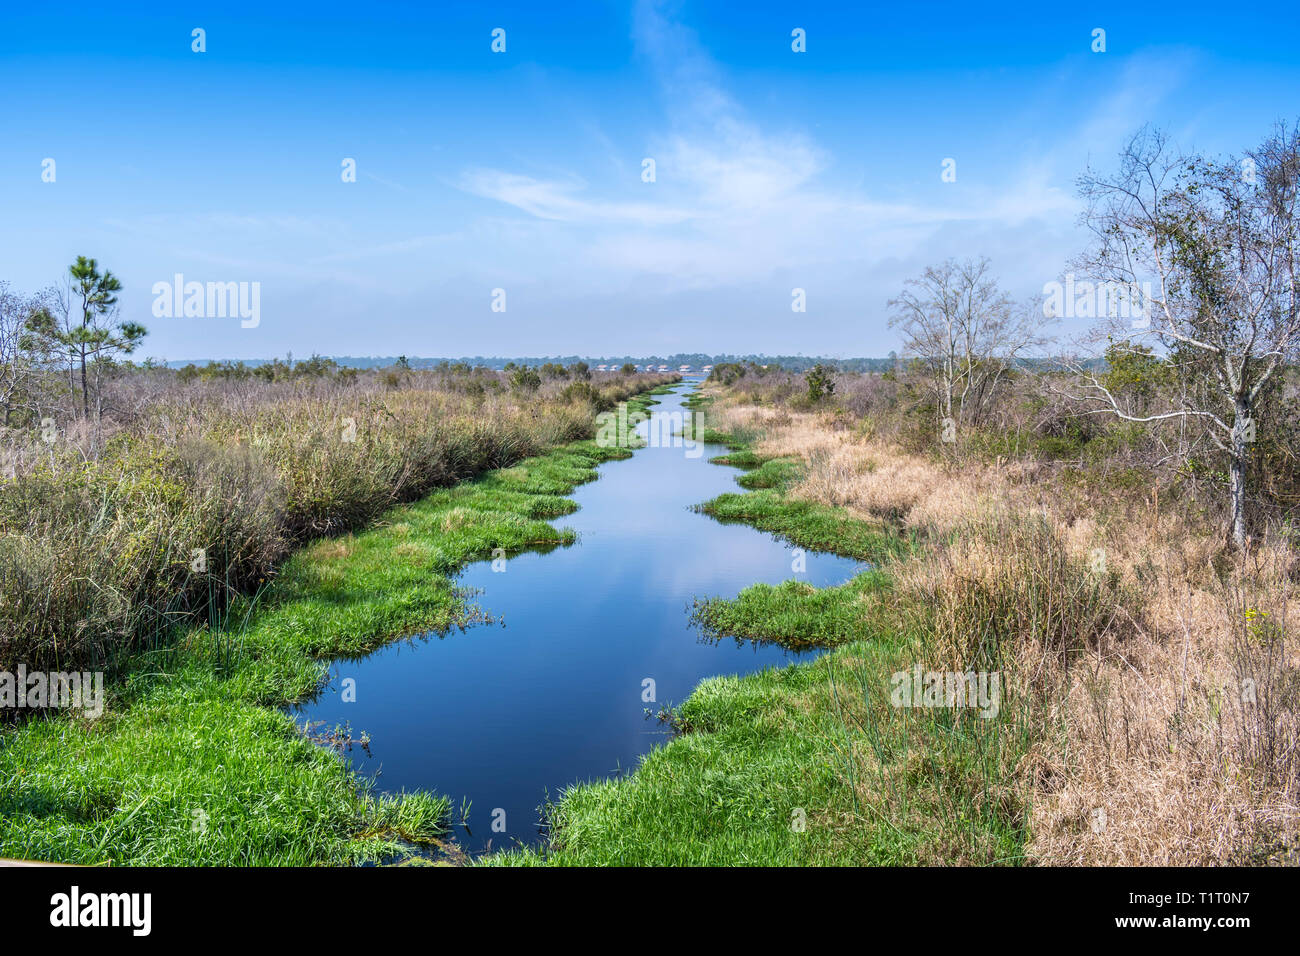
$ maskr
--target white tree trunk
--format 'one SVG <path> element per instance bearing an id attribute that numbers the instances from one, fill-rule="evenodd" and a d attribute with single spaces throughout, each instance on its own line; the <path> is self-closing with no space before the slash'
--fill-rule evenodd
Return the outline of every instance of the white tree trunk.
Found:
<path id="1" fill-rule="evenodd" d="M 1251 419 L 1252 411 L 1248 400 L 1239 396 L 1235 402 L 1235 420 L 1231 438 L 1230 461 L 1230 485 L 1232 534 L 1234 545 L 1240 550 L 1244 550 L 1247 542 L 1246 498 L 1246 472 L 1249 450 L 1249 443 L 1253 438 Z"/>

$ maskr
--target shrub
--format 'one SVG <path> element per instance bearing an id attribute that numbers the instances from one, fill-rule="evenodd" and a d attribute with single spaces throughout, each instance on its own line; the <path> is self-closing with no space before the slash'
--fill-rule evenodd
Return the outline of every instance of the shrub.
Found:
<path id="1" fill-rule="evenodd" d="M 832 395 L 836 387 L 832 376 L 834 371 L 819 362 L 805 373 L 805 379 L 808 397 L 811 402 L 818 403 Z"/>

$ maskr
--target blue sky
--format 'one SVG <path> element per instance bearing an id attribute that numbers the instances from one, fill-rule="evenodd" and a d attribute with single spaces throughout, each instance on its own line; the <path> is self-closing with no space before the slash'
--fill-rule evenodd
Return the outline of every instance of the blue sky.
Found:
<path id="1" fill-rule="evenodd" d="M 1300 117 L 1300 15 L 1279 5 L 1260 15 L 1233 5 L 1039 4 L 990 12 L 975 4 L 589 3 L 100 4 L 80 11 L 58 4 L 5 5 L 0 24 L 0 278 L 28 291 L 57 281 L 76 254 L 94 255 L 123 279 L 122 311 L 151 330 L 143 353 L 169 359 L 321 354 L 664 354 L 679 351 L 881 355 L 898 346 L 885 306 L 907 277 L 948 256 L 988 255 L 1007 288 L 1026 299 L 1060 274 L 1085 241 L 1073 182 L 1089 161 L 1108 166 L 1127 137 L 1150 121 L 1186 148 L 1235 153 L 1262 140 L 1275 120 Z M 152 285 L 179 272 L 189 281 L 260 282 L 261 324 L 246 330 L 236 318 L 154 318 Z M 340 181 L 343 158 L 357 160 L 357 183 Z M 806 289 L 807 313 L 790 311 L 794 287 Z M 807 53 L 791 51 L 792 29 L 806 30 Z M 191 52 L 193 28 L 206 30 L 207 52 Z M 506 53 L 491 52 L 492 29 L 506 30 Z M 1106 30 L 1106 53 L 1091 52 L 1093 28 Z M 957 181 L 941 182 L 943 159 L 956 159 Z M 490 310 L 494 288 L 506 289 L 506 312 Z M 41 182 L 43 159 L 56 160 L 56 182 Z M 656 182 L 642 182 L 643 158 L 656 160 Z"/>

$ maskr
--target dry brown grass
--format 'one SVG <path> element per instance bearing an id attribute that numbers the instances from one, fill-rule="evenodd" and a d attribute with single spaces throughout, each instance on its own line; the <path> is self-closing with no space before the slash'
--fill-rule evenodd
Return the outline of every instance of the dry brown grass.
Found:
<path id="1" fill-rule="evenodd" d="M 1034 462 L 958 464 L 901 450 L 864 429 L 845 428 L 833 415 L 729 404 L 723 395 L 709 413 L 714 427 L 758 434 L 757 452 L 803 459 L 807 473 L 790 493 L 867 517 L 886 517 L 942 543 L 901 571 L 898 582 L 952 626 L 935 637 L 959 660 L 971 593 L 1022 594 L 1023 602 L 1060 600 L 1081 578 L 1062 569 L 1039 593 L 1021 588 L 1017 578 L 1068 564 L 1115 583 L 1104 620 L 1075 615 L 1060 620 L 1081 633 L 1055 633 L 1051 639 L 1074 650 L 1067 656 L 1044 640 L 1014 640 L 1012 673 L 1042 677 L 1041 734 L 1018 772 L 1032 805 L 1029 857 L 1043 864 L 1198 865 L 1297 862 L 1300 817 L 1300 669 L 1295 640 L 1297 563 L 1294 542 L 1274 533 L 1244 562 L 1226 552 L 1220 535 L 1142 493 L 1081 502 Z M 1043 541 L 971 533 L 996 514 L 1030 516 L 1045 528 Z M 1036 609 L 1025 604 L 1025 623 Z"/>
<path id="2" fill-rule="evenodd" d="M 791 491 L 796 497 L 843 508 L 862 518 L 887 518 L 911 526 L 943 532 L 951 530 L 998 498 L 993 486 L 1011 487 L 1006 469 L 966 470 L 947 469 L 932 459 L 910 453 L 865 432 L 838 428 L 834 416 L 824 413 L 788 412 L 773 408 L 715 403 L 709 414 L 711 426 L 736 434 L 761 433 L 754 450 L 761 455 L 802 458 L 808 467 L 805 476 Z"/>
<path id="3" fill-rule="evenodd" d="M 1087 661 L 1074 671 L 1059 715 L 1068 732 L 1059 748 L 1046 754 L 1048 784 L 1034 806 L 1034 854 L 1050 863 L 1194 865 L 1296 861 L 1298 809 L 1295 641 L 1291 623 L 1295 610 L 1288 550 L 1268 542 L 1254 561 L 1214 574 L 1207 568 L 1218 547 L 1168 519 L 1155 526 L 1134 525 L 1127 538 L 1112 541 L 1107 553 L 1128 573 L 1145 563 L 1143 592 L 1150 626 L 1120 649 Z M 1162 529 L 1182 536 L 1161 537 Z"/>

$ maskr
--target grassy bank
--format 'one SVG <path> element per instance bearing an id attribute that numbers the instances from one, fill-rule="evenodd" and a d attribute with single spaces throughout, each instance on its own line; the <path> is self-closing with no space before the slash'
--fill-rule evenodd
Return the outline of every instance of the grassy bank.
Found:
<path id="1" fill-rule="evenodd" d="M 449 579 L 459 567 L 503 549 L 506 554 L 567 544 L 573 536 L 546 523 L 576 507 L 567 496 L 577 484 L 594 479 L 597 464 L 630 453 L 581 440 L 427 495 L 416 502 L 391 508 L 365 530 L 320 539 L 293 554 L 255 596 L 235 596 L 219 616 L 153 649 L 141 648 L 122 661 L 103 715 L 94 721 L 68 712 L 35 716 L 0 734 L 0 856 L 94 864 L 274 865 L 351 863 L 392 858 L 442 839 L 448 807 L 444 798 L 422 793 L 375 797 L 327 745 L 348 746 L 347 729 L 313 740 L 299 731 L 284 706 L 310 696 L 321 684 L 329 657 L 361 655 L 391 640 L 418 633 L 443 638 L 474 621 L 478 613 Z"/>

